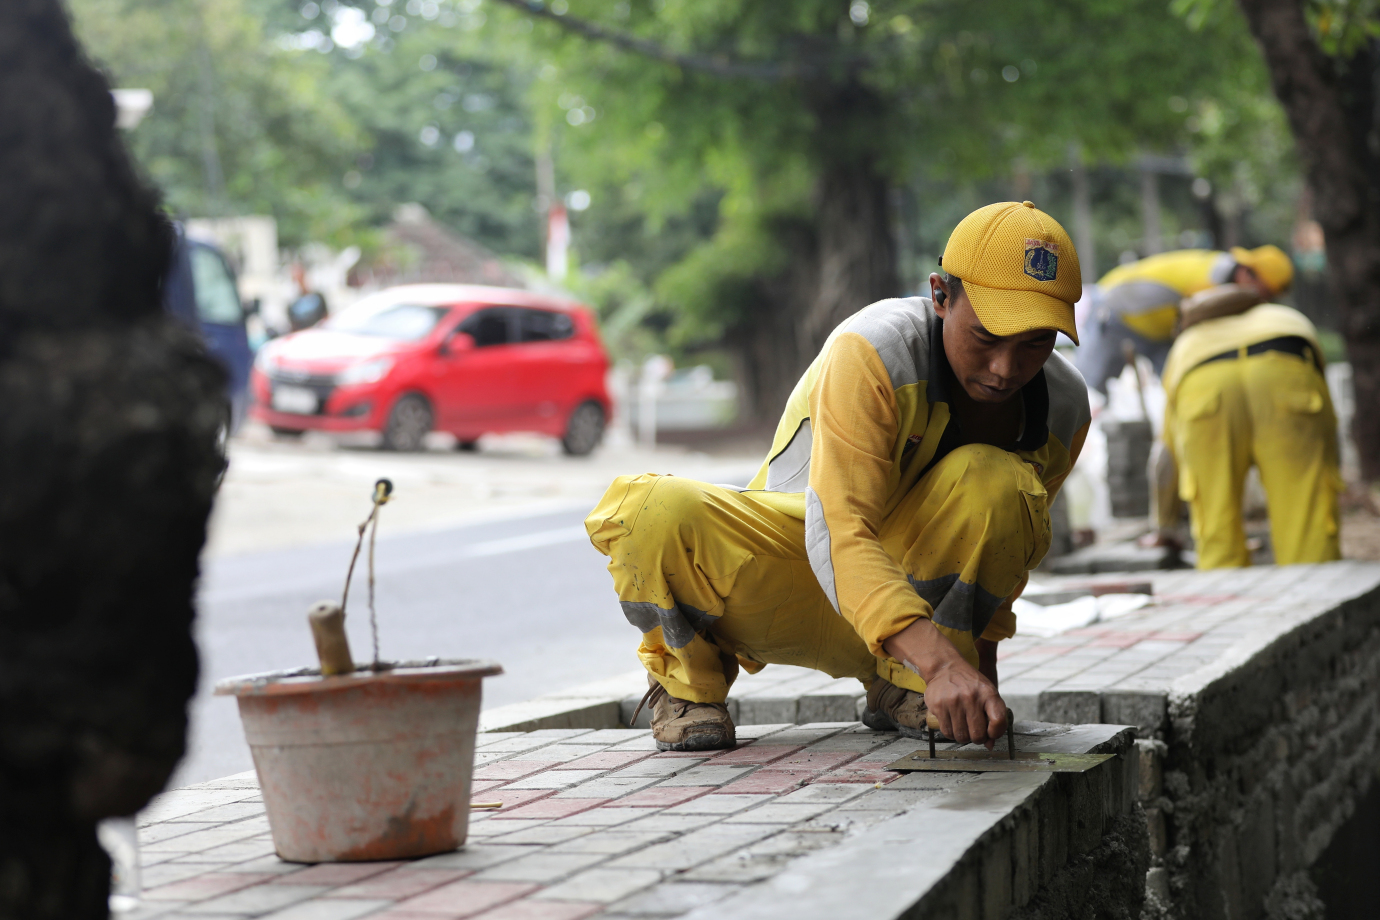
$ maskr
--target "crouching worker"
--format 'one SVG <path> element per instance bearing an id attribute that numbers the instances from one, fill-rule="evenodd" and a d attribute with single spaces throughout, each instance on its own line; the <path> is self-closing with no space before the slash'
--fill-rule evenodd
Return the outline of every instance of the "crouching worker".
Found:
<path id="1" fill-rule="evenodd" d="M 1336 418 L 1323 372 L 1322 354 L 1313 324 L 1298 311 L 1278 304 L 1260 304 L 1252 291 L 1227 284 L 1184 301 L 1182 330 L 1168 356 L 1163 379 L 1166 396 L 1164 439 L 1176 459 L 1179 496 L 1188 503 L 1200 570 L 1250 565 L 1242 511 L 1244 481 L 1251 465 L 1257 466 L 1266 495 L 1275 561 L 1281 565 L 1339 560 L 1338 494 L 1343 485 L 1339 470 Z"/>
<path id="2" fill-rule="evenodd" d="M 594 545 L 607 556 L 623 612 L 643 636 L 637 653 L 649 673 L 652 732 L 661 751 L 733 747 L 735 730 L 724 701 L 740 666 L 754 673 L 769 662 L 802 666 L 860 680 L 867 689 L 867 725 L 919 735 L 931 710 L 948 738 L 991 744 L 1005 732 L 1007 709 L 997 689 L 996 645 L 1016 631 L 1011 603 L 1050 544 L 1049 502 L 1076 460 L 1091 418 L 1083 379 L 1053 348 L 1059 330 L 1077 340 L 1072 307 L 1081 289 L 1078 258 L 1064 228 L 1029 202 L 992 204 L 969 215 L 953 231 L 940 262 L 948 275 L 930 275 L 931 298 L 888 299 L 864 308 L 837 327 L 792 393 L 763 466 L 745 490 L 656 475 L 618 477 L 585 523 Z"/>

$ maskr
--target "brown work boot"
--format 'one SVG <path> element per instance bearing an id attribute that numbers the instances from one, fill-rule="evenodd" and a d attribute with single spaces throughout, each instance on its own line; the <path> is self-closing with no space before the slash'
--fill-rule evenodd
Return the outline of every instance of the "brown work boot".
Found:
<path id="1" fill-rule="evenodd" d="M 638 709 L 650 704 L 650 714 L 653 737 L 659 751 L 692 751 L 730 749 L 736 746 L 735 727 L 724 703 L 699 703 L 670 696 L 655 678 L 649 675 L 649 689 Z"/>
<path id="2" fill-rule="evenodd" d="M 898 731 L 906 737 L 925 738 L 927 710 L 923 694 L 899 687 L 878 676 L 868 690 L 862 722 L 875 731 Z"/>

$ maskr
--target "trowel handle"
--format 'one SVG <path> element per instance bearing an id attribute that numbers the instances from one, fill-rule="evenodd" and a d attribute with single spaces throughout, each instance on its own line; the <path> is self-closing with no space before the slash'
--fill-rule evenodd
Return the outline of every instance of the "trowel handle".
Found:
<path id="1" fill-rule="evenodd" d="M 934 731 L 940 731 L 940 724 L 936 716 L 933 712 L 927 711 L 926 716 L 926 725 L 929 730 Z M 1007 711 L 1008 733 L 1011 734 L 1011 728 L 1014 724 L 1014 715 L 1008 707 Z"/>

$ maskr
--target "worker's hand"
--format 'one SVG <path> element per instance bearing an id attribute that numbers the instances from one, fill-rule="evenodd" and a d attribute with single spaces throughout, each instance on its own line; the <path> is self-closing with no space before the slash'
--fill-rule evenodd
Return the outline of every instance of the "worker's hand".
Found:
<path id="1" fill-rule="evenodd" d="M 957 663 L 950 664 L 928 679 L 925 700 L 928 709 L 936 715 L 944 735 L 956 741 L 983 743 L 989 749 L 1005 734 L 1007 723 L 1007 707 L 993 682 L 960 658 Z"/>
<path id="2" fill-rule="evenodd" d="M 993 684 L 994 688 L 999 688 L 999 683 L 997 669 L 997 655 L 998 643 L 994 641 L 978 638 L 975 642 L 979 660 L 978 671 Z"/>
<path id="3" fill-rule="evenodd" d="M 913 668 L 926 682 L 925 701 L 928 708 L 936 716 L 945 735 L 957 741 L 985 743 L 989 749 L 1005 733 L 1007 708 L 996 689 L 995 643 L 978 643 L 981 664 L 984 645 L 989 646 L 991 676 L 985 676 L 966 661 L 951 642 L 926 618 L 921 618 L 882 642 L 884 651 L 894 659 Z"/>

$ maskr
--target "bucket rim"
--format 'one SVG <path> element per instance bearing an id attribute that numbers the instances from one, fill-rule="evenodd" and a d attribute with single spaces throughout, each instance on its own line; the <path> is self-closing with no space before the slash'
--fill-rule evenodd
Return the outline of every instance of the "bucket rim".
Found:
<path id="1" fill-rule="evenodd" d="M 357 663 L 355 673 L 322 677 L 318 666 L 265 672 L 227 678 L 216 682 L 213 693 L 218 696 L 253 696 L 303 694 L 342 689 L 369 684 L 417 684 L 439 682 L 463 682 L 504 673 L 502 665 L 494 661 L 482 659 L 430 659 L 383 663 L 378 671 L 369 663 Z"/>

